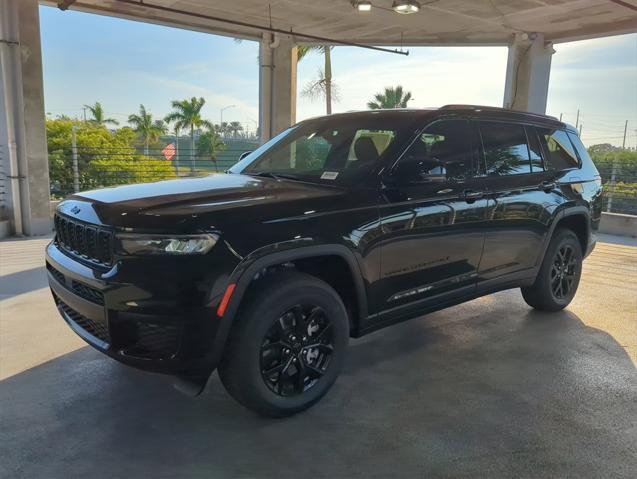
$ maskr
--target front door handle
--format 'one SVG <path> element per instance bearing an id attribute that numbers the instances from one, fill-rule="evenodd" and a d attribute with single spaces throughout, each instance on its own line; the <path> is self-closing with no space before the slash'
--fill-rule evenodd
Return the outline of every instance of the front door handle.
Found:
<path id="1" fill-rule="evenodd" d="M 546 180 L 541 182 L 540 187 L 541 190 L 548 192 L 556 188 L 557 185 L 555 181 L 551 180 Z"/>
<path id="2" fill-rule="evenodd" d="M 484 191 L 464 190 L 462 193 L 462 198 L 468 201 L 473 201 L 477 199 L 483 198 L 484 194 Z"/>

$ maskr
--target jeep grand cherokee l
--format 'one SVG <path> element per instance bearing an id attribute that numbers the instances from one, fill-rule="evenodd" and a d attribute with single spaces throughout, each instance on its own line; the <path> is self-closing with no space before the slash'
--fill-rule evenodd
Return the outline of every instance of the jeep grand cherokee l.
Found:
<path id="1" fill-rule="evenodd" d="M 94 348 L 124 363 L 148 370 L 172 374 L 199 391 L 215 368 L 228 392 L 244 405 L 263 414 L 281 416 L 301 411 L 319 400 L 333 384 L 342 367 L 349 340 L 406 319 L 508 288 L 521 288 L 524 299 L 533 308 L 554 312 L 567 306 L 577 291 L 584 257 L 592 250 L 601 214 L 601 180 L 574 128 L 547 116 L 490 108 L 457 105 L 430 110 L 383 110 L 340 114 L 299 122 L 245 157 L 224 174 L 80 192 L 60 203 L 55 216 L 55 238 L 47 248 L 46 263 L 55 304 L 70 327 Z"/>

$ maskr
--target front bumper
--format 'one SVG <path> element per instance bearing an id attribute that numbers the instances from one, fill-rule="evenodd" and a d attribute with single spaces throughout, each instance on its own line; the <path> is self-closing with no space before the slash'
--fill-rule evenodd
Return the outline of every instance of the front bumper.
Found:
<path id="1" fill-rule="evenodd" d="M 46 248 L 46 264 L 49 284 L 57 307 L 62 317 L 79 336 L 96 349 L 125 364 L 150 371 L 172 374 L 188 374 L 198 372 L 210 372 L 213 368 L 211 346 L 216 333 L 216 324 L 213 304 L 206 295 L 187 294 L 183 291 L 203 290 L 202 284 L 184 284 L 182 279 L 188 276 L 168 267 L 160 268 L 154 271 L 145 268 L 144 281 L 140 282 L 139 267 L 135 267 L 135 275 L 116 264 L 111 269 L 96 269 L 75 260 L 51 243 Z"/>

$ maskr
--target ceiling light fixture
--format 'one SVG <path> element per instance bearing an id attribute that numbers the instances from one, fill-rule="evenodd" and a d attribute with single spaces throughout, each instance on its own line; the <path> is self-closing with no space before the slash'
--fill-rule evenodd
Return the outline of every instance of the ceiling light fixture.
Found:
<path id="1" fill-rule="evenodd" d="M 401 14 L 408 14 L 417 13 L 420 9 L 420 5 L 417 1 L 413 0 L 397 0 L 393 2 L 392 8 L 394 12 Z"/>
<path id="2" fill-rule="evenodd" d="M 360 12 L 367 12 L 371 11 L 372 7 L 372 5 L 370 1 L 360 0 L 361 1 L 356 0 L 353 0 L 352 3 L 353 7 L 357 9 Z"/>

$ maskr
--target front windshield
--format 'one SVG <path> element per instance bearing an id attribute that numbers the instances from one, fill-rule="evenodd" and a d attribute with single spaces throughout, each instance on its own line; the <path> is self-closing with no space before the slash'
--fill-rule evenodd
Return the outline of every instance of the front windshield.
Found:
<path id="1" fill-rule="evenodd" d="M 333 116 L 303 122 L 290 128 L 256 150 L 231 168 L 228 172 L 252 175 L 271 176 L 327 183 L 346 184 L 361 179 L 377 169 L 386 157 L 395 155 L 406 140 L 416 131 L 413 117 L 377 117 L 371 116 L 367 118 L 358 118 Z"/>

